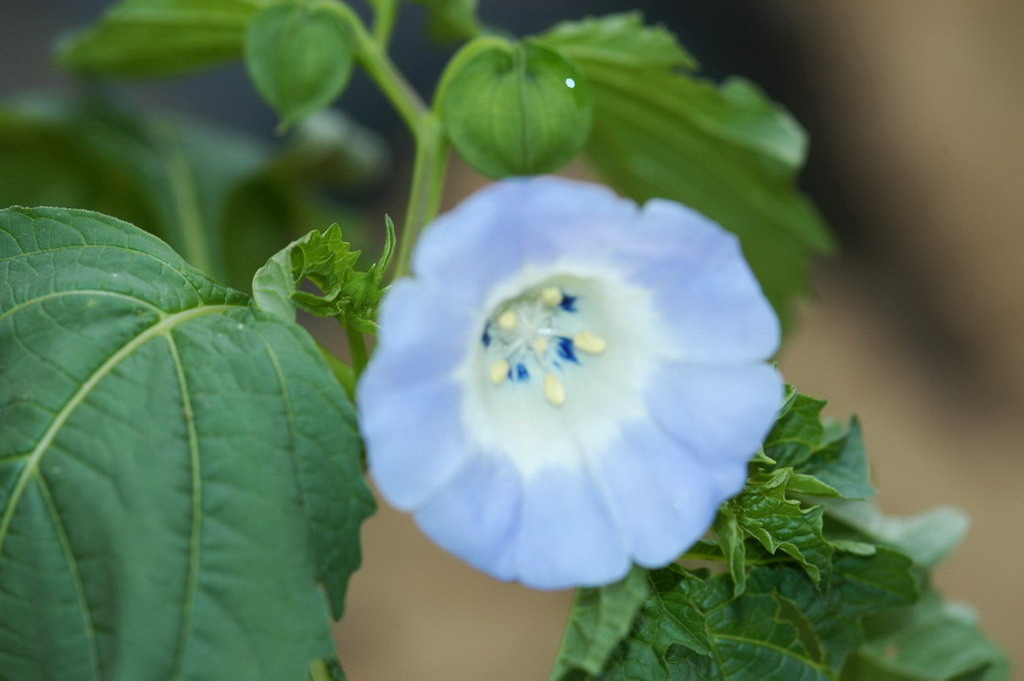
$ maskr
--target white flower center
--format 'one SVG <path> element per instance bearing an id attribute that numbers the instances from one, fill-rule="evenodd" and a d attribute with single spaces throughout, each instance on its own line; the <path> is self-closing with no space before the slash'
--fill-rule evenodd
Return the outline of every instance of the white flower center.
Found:
<path id="1" fill-rule="evenodd" d="M 646 417 L 642 394 L 654 369 L 674 352 L 653 310 L 650 292 L 613 273 L 587 266 L 562 263 L 557 267 L 529 270 L 495 288 L 466 362 L 459 369 L 467 390 L 463 416 L 469 436 L 482 451 L 509 455 L 525 474 L 553 465 L 574 467 L 585 464 L 589 456 L 601 452 L 623 425 Z"/>

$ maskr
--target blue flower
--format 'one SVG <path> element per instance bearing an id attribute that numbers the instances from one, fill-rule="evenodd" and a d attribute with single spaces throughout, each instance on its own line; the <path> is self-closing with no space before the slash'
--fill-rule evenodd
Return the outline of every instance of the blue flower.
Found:
<path id="1" fill-rule="evenodd" d="M 420 527 L 440 545 L 493 576 L 543 589 L 603 584 L 622 578 L 633 563 L 650 568 L 672 562 L 707 531 L 720 504 L 744 488 L 748 462 L 770 427 L 784 391 L 779 373 L 765 361 L 777 351 L 780 324 L 743 258 L 736 238 L 708 219 L 678 203 L 654 199 L 641 208 L 600 186 L 555 178 L 506 180 L 480 191 L 427 228 L 415 252 L 412 277 L 397 281 L 381 307 L 379 345 L 359 385 L 358 400 L 371 473 L 384 497 L 396 507 L 413 512 Z"/>

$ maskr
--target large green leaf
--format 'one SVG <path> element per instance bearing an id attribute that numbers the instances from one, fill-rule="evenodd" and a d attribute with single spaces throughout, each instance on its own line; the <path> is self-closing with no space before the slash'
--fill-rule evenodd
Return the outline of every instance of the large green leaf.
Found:
<path id="1" fill-rule="evenodd" d="M 574 62 L 591 85 L 594 103 L 593 129 L 586 150 L 601 174 L 618 190 L 640 201 L 657 196 L 687 203 L 740 236 L 746 256 L 769 298 L 781 313 L 785 313 L 793 296 L 804 288 L 810 256 L 831 249 L 830 233 L 814 206 L 795 189 L 795 177 L 805 158 L 806 138 L 798 124 L 751 83 L 733 78 L 720 87 L 689 75 L 693 60 L 664 29 L 644 26 L 637 14 L 625 14 L 560 24 L 541 38 Z"/>
<path id="2" fill-rule="evenodd" d="M 120 76 L 161 76 L 185 72 L 224 62 L 241 56 L 247 25 L 251 18 L 269 0 L 122 0 L 112 6 L 97 24 L 72 36 L 62 45 L 59 56 L 62 63 L 79 71 Z"/>
<path id="3" fill-rule="evenodd" d="M 219 285 L 189 266 L 161 241 L 125 223 L 88 211 L 16 208 L 0 211 L 0 569 L 0 679 L 7 681 L 136 681 L 176 679 L 298 681 L 306 678 L 311 660 L 332 655 L 328 613 L 316 581 L 325 585 L 335 614 L 340 613 L 346 579 L 359 562 L 358 526 L 373 506 L 359 463 L 360 447 L 351 406 L 311 339 L 300 327 L 251 310 L 244 295 Z"/>

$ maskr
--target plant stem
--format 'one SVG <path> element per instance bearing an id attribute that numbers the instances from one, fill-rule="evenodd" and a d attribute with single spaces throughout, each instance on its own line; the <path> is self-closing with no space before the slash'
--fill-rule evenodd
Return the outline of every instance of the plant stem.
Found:
<path id="1" fill-rule="evenodd" d="M 416 148 L 411 191 L 403 226 L 394 278 L 409 274 L 413 249 L 424 226 L 436 216 L 439 210 L 447 165 L 447 144 L 441 126 L 440 120 L 432 113 L 424 115 L 415 131 Z"/>
<path id="2" fill-rule="evenodd" d="M 345 330 L 351 356 L 352 366 L 356 380 L 360 376 L 368 361 L 368 352 L 363 334 L 345 326 Z"/>
<path id="3" fill-rule="evenodd" d="M 420 96 L 408 82 L 388 56 L 385 47 L 369 33 L 359 16 L 345 4 L 336 2 L 329 5 L 345 22 L 353 32 L 357 47 L 357 59 L 362 66 L 389 100 L 410 130 L 416 131 L 421 119 L 430 112 Z M 392 4 L 392 0 L 387 1 Z"/>
<path id="4" fill-rule="evenodd" d="M 397 16 L 398 4 L 397 0 L 374 0 L 375 12 L 373 30 L 373 37 L 382 50 L 386 50 L 391 38 Z"/>

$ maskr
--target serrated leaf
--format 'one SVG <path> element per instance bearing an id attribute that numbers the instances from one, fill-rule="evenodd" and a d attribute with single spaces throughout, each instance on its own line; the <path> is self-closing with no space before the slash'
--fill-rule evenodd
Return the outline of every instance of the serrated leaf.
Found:
<path id="1" fill-rule="evenodd" d="M 609 656 L 630 630 L 638 610 L 648 594 L 647 571 L 636 567 L 620 582 L 598 588 L 581 588 L 577 592 L 570 615 L 565 636 L 550 681 L 559 681 L 577 670 L 592 676 L 601 672 Z"/>
<path id="2" fill-rule="evenodd" d="M 594 125 L 586 150 L 599 172 L 619 191 L 637 200 L 659 197 L 680 201 L 698 210 L 739 235 L 746 256 L 771 302 L 785 319 L 792 298 L 806 287 L 808 264 L 812 256 L 830 251 L 833 242 L 817 209 L 795 187 L 795 176 L 805 158 L 806 138 L 798 124 L 751 83 L 733 78 L 719 87 L 694 77 L 684 70 L 693 64 L 681 48 L 669 48 L 664 29 L 643 26 L 637 14 L 611 16 L 561 24 L 542 36 L 542 40 L 572 60 L 590 83 L 594 98 Z"/>
<path id="3" fill-rule="evenodd" d="M 791 400 L 787 400 L 787 406 L 766 438 L 763 447 L 764 454 L 775 461 L 778 468 L 798 467 L 809 459 L 821 444 L 824 432 L 820 414 L 826 402 L 796 392 Z"/>
<path id="4" fill-rule="evenodd" d="M 63 65 L 83 72 L 119 76 L 143 77 L 172 75 L 219 64 L 240 57 L 248 22 L 268 0 L 121 0 L 110 8 L 96 25 L 71 36 L 60 46 L 58 58 Z"/>
<path id="5" fill-rule="evenodd" d="M 789 681 L 825 681 L 831 678 L 826 669 L 814 661 L 801 641 L 797 627 L 783 617 L 782 602 L 770 593 L 745 594 L 733 599 L 731 582 L 726 574 L 703 579 L 678 567 L 671 566 L 651 574 L 652 595 L 643 605 L 634 627 L 598 679 L 689 679 L 705 681 L 761 681 L 768 669 L 777 678 Z M 678 626 L 681 619 L 689 623 L 684 627 Z M 706 640 L 706 650 L 700 649 Z"/>
<path id="6" fill-rule="evenodd" d="M 330 4 L 294 0 L 268 6 L 255 15 L 248 27 L 245 45 L 245 59 L 247 70 L 257 90 L 279 115 L 283 129 L 325 108 L 340 95 L 351 77 L 356 51 L 355 39 L 346 23 Z"/>
<path id="7" fill-rule="evenodd" d="M 390 219 L 386 217 L 387 237 L 380 259 L 365 271 L 355 268 L 361 251 L 352 251 L 337 224 L 322 233 L 315 231 L 294 242 L 274 256 L 257 272 L 253 281 L 254 306 L 283 320 L 294 320 L 296 307 L 323 317 L 335 317 L 346 328 L 359 333 L 375 333 L 376 310 L 387 288 L 382 282 L 395 248 L 394 227 Z M 307 278 L 321 290 L 319 294 L 309 293 L 298 288 Z"/>
<path id="8" fill-rule="evenodd" d="M 887 516 L 872 502 L 860 501 L 828 500 L 826 504 L 828 518 L 837 520 L 871 541 L 895 547 L 910 557 L 917 565 L 927 568 L 933 568 L 952 552 L 965 536 L 970 522 L 966 513 L 953 507 L 940 507 L 911 516 Z"/>
<path id="9" fill-rule="evenodd" d="M 189 266 L 161 241 L 125 223 L 89 211 L 15 208 L 0 213 L 0 440 L 0 675 L 21 681 L 193 678 L 304 679 L 312 659 L 333 657 L 326 604 L 315 582 L 323 580 L 335 612 L 341 612 L 345 579 L 359 561 L 358 526 L 373 504 L 361 471 L 353 408 L 302 328 L 253 312 L 244 295 L 219 285 Z"/>
<path id="10" fill-rule="evenodd" d="M 739 595 L 745 590 L 746 578 L 746 554 L 744 536 L 732 506 L 725 503 L 719 510 L 712 528 L 716 540 L 727 562 L 734 586 L 734 595 Z"/>
<path id="11" fill-rule="evenodd" d="M 787 498 L 786 493 L 791 471 L 785 468 L 770 474 L 751 477 L 745 490 L 728 504 L 735 516 L 739 528 L 752 536 L 768 551 L 773 554 L 780 550 L 797 560 L 814 583 L 818 584 L 829 575 L 834 548 L 823 536 L 822 517 L 824 508 L 818 506 L 803 508 L 799 501 Z"/>
<path id="12" fill-rule="evenodd" d="M 841 496 L 848 499 L 864 499 L 875 495 L 875 489 L 871 484 L 865 448 L 859 420 L 853 416 L 847 431 L 839 436 L 830 438 L 828 433 L 823 433 L 826 444 L 815 451 L 813 456 L 799 469 L 801 473 L 812 476 L 831 487 Z"/>
<path id="13" fill-rule="evenodd" d="M 1009 661 L 1005 653 L 978 629 L 973 614 L 962 606 L 944 601 L 937 592 L 929 589 L 915 606 L 884 613 L 869 619 L 869 640 L 861 645 L 843 672 L 842 681 L 1009 681 L 1011 677 Z"/>

